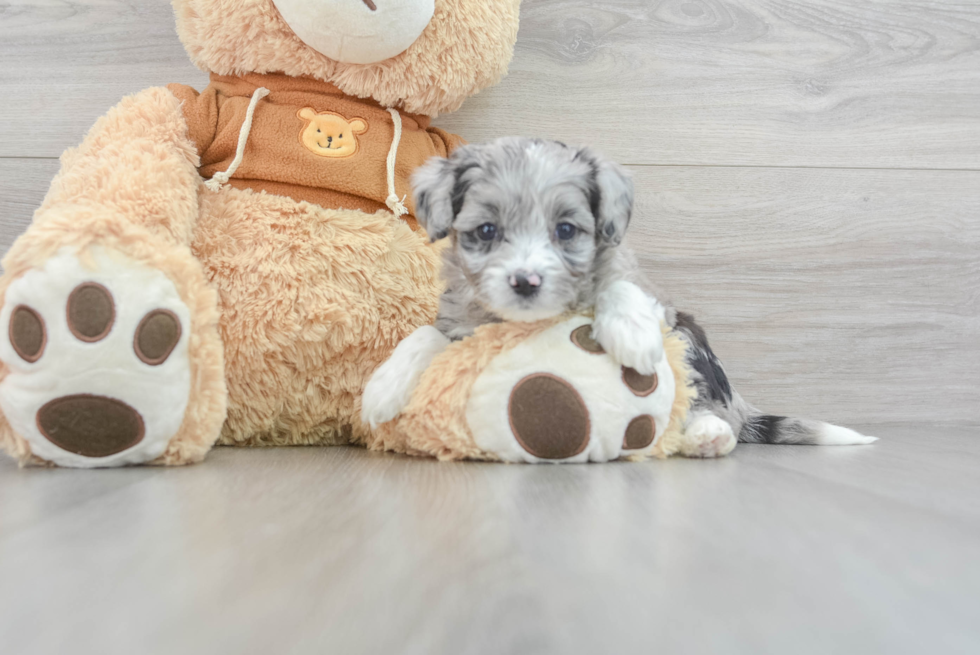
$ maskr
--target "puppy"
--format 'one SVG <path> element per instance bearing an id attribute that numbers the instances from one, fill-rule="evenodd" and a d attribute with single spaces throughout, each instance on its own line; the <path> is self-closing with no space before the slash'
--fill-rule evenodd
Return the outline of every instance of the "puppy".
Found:
<path id="1" fill-rule="evenodd" d="M 684 456 L 717 457 L 728 453 L 740 442 L 837 445 L 870 443 L 875 440 L 848 429 L 814 421 L 764 415 L 748 404 L 731 386 L 704 333 L 690 315 L 676 311 L 663 294 L 644 279 L 632 253 L 620 245 L 630 221 L 634 195 L 632 182 L 623 168 L 588 149 L 575 149 L 558 142 L 512 137 L 486 144 L 459 147 L 449 159 L 435 159 L 419 169 L 413 179 L 418 219 L 434 241 L 449 237 L 452 245 L 445 252 L 443 274 L 447 283 L 435 325 L 421 327 L 398 346 L 390 359 L 375 372 L 363 393 L 363 420 L 375 427 L 394 418 L 408 402 L 423 371 L 451 341 L 470 336 L 480 324 L 505 321 L 534 321 L 577 310 L 594 309 L 593 337 L 619 363 L 650 375 L 663 350 L 660 322 L 664 321 L 690 343 L 689 358 L 698 392 L 685 426 Z"/>

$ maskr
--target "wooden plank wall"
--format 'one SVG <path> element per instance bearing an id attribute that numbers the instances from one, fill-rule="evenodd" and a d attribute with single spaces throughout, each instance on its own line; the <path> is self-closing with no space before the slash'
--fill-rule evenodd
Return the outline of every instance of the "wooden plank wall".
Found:
<path id="1" fill-rule="evenodd" d="M 980 3 L 969 0 L 604 0 L 524 0 L 522 26 L 511 74 L 502 84 L 475 97 L 460 111 L 436 122 L 475 141 L 507 134 L 535 135 L 592 145 L 631 167 L 638 186 L 638 208 L 630 240 L 645 265 L 681 306 L 699 315 L 736 384 L 749 399 L 768 410 L 862 424 L 978 425 L 980 416 Z M 0 5 L 0 244 L 4 251 L 29 222 L 64 149 L 78 142 L 94 120 L 127 93 L 170 82 L 206 85 L 206 75 L 192 67 L 176 37 L 170 5 L 162 0 L 16 0 Z"/>

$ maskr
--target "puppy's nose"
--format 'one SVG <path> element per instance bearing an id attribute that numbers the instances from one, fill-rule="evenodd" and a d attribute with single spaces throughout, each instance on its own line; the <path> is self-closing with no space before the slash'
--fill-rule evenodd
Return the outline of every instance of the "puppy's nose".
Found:
<path id="1" fill-rule="evenodd" d="M 530 274 L 518 273 L 513 275 L 509 278 L 509 282 L 514 291 L 519 295 L 525 297 L 529 297 L 537 293 L 542 283 L 541 277 L 535 273 Z"/>

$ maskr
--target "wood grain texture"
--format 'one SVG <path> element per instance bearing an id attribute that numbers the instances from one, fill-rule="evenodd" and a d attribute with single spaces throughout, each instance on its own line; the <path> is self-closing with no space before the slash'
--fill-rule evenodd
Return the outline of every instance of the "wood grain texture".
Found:
<path id="1" fill-rule="evenodd" d="M 168 0 L 18 0 L 0 5 L 0 87 L 3 93 L 0 127 L 0 157 L 57 157 L 67 148 L 79 143 L 94 121 L 125 96 L 149 87 L 178 82 L 204 88 L 208 76 L 193 66 L 176 35 L 172 8 Z"/>
<path id="2" fill-rule="evenodd" d="M 821 166 L 912 168 L 980 168 L 980 4 L 966 0 L 894 0 L 871 3 L 842 0 L 524 0 L 517 56 L 505 84 L 476 98 L 442 123 L 476 141 L 512 132 L 598 146 L 623 163 L 638 164 Z"/>
<path id="3" fill-rule="evenodd" d="M 661 284 L 679 306 L 697 315 L 735 383 L 747 399 L 769 412 L 817 417 L 834 422 L 879 422 L 980 423 L 980 172 L 646 167 L 635 170 L 639 201 L 628 239 L 651 278 Z"/>
<path id="4" fill-rule="evenodd" d="M 703 323 L 741 392 L 765 410 L 837 420 L 883 438 L 875 447 L 821 448 L 739 446 L 729 459 L 560 467 L 448 464 L 348 449 L 216 450 L 202 466 L 177 470 L 25 471 L 0 458 L 0 651 L 7 653 L 453 653 L 874 653 L 977 653 L 980 530 L 980 103 L 980 4 L 969 0 L 526 0 L 512 76 L 439 123 L 474 140 L 522 133 L 591 144 L 633 167 L 639 203 L 630 238 L 648 272 Z M 204 86 L 176 38 L 169 4 L 163 0 L 16 0 L 0 4 L 0 248 L 5 252 L 40 203 L 64 149 L 77 143 L 95 120 L 125 94 L 172 81 Z"/>
<path id="5" fill-rule="evenodd" d="M 40 206 L 53 178 L 59 170 L 59 161 L 50 159 L 0 159 L 0 252 L 5 254 L 16 238 L 26 230 L 36 209 Z"/>
<path id="6" fill-rule="evenodd" d="M 54 471 L 18 470 L 10 460 L 0 460 L 0 638 L 7 653 L 386 653 L 466 655 L 480 653 L 675 653 L 762 654 L 975 653 L 980 647 L 980 628 L 975 621 L 980 572 L 975 562 L 980 543 L 980 439 L 975 431 L 904 428 L 887 431 L 875 446 L 843 448 L 739 446 L 729 459 L 561 467 L 439 462 L 339 448 L 214 451 L 203 465 L 177 470 Z"/>
<path id="7" fill-rule="evenodd" d="M 594 144 L 622 162 L 636 164 L 674 164 L 936 168 L 980 168 L 980 4 L 967 0 L 899 0 L 854 3 L 848 0 L 525 0 L 516 55 L 507 81 L 473 99 L 457 114 L 440 119 L 442 125 L 476 141 L 516 133 Z M 0 84 L 7 98 L 0 127 L 0 157 L 54 156 L 79 140 L 94 120 L 125 94 L 174 81 L 204 86 L 207 77 L 192 67 L 175 34 L 169 3 L 113 0 L 20 0 L 0 13 Z"/>

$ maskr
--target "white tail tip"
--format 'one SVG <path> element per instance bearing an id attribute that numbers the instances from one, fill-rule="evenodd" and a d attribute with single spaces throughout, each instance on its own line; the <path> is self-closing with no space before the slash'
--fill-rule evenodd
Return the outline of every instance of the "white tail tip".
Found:
<path id="1" fill-rule="evenodd" d="M 864 435 L 848 428 L 824 423 L 819 430 L 815 444 L 822 445 L 862 445 L 871 444 L 879 439 L 876 437 Z"/>

